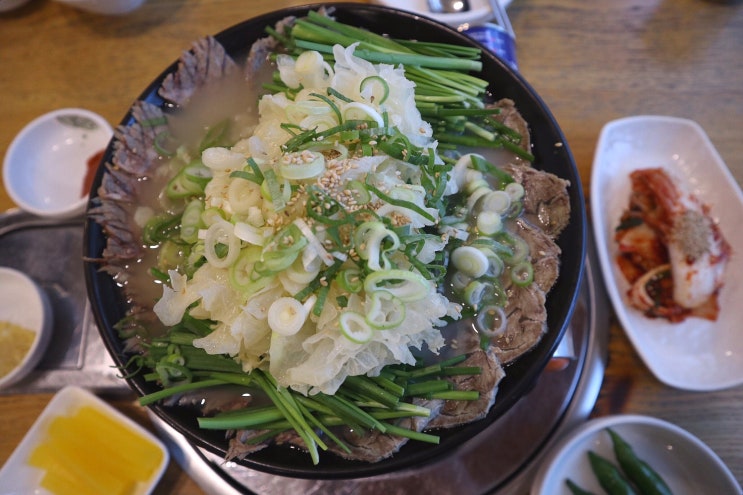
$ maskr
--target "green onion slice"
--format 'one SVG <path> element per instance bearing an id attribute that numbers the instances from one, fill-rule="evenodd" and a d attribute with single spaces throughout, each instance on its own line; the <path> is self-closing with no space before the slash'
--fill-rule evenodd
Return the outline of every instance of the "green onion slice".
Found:
<path id="1" fill-rule="evenodd" d="M 415 272 L 399 269 L 386 270 L 374 272 L 368 275 L 364 282 L 365 291 L 370 294 L 380 290 L 388 291 L 394 296 L 404 302 L 409 302 L 424 299 L 428 293 L 430 289 L 429 282 L 421 275 Z"/>
<path id="2" fill-rule="evenodd" d="M 347 310 L 342 312 L 339 318 L 340 327 L 342 334 L 352 342 L 359 344 L 363 344 L 371 340 L 373 334 L 373 330 L 366 320 L 364 316 L 354 311 Z"/>
<path id="3" fill-rule="evenodd" d="M 403 302 L 387 291 L 378 291 L 371 294 L 368 304 L 366 316 L 367 323 L 376 329 L 388 329 L 398 327 L 403 321 L 405 317 L 405 307 Z"/>
<path id="4" fill-rule="evenodd" d="M 375 76 L 369 76 L 361 81 L 359 90 L 363 97 L 367 94 L 369 95 L 365 98 L 372 103 L 379 105 L 383 104 L 387 99 L 389 95 L 389 85 L 382 77 L 374 75 Z"/>

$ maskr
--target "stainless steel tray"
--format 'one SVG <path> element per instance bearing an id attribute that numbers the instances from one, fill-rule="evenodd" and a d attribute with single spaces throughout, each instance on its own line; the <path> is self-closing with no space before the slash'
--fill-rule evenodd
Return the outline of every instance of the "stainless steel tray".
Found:
<path id="1" fill-rule="evenodd" d="M 0 215 L 0 266 L 12 267 L 25 273 L 37 282 L 48 296 L 53 310 L 53 334 L 46 353 L 37 367 L 30 375 L 10 388 L 0 391 L 1 394 L 44 392 L 53 392 L 69 384 L 74 384 L 97 392 L 126 392 L 130 390 L 119 374 L 100 337 L 89 307 L 83 271 L 83 217 L 62 221 L 43 219 L 14 208 Z"/>

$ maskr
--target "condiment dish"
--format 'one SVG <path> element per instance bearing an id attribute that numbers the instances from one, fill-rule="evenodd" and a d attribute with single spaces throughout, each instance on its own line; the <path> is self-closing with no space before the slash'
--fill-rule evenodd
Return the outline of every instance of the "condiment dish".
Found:
<path id="1" fill-rule="evenodd" d="M 88 488 L 96 482 L 96 474 L 100 474 L 97 480 L 98 486 L 97 493 L 112 493 L 108 490 L 100 491 L 105 487 L 126 487 L 125 492 L 134 495 L 146 495 L 153 492 L 169 462 L 170 456 L 166 447 L 156 436 L 84 388 L 68 385 L 57 392 L 36 420 L 0 471 L 0 485 L 5 493 L 50 493 L 49 486 L 54 483 L 52 475 L 42 482 L 48 472 L 55 472 L 54 464 L 64 455 L 72 477 L 73 489 L 80 489 L 84 485 Z M 117 459 L 121 456 L 127 466 L 113 464 Z M 90 449 L 77 448 L 86 444 Z"/>
<path id="2" fill-rule="evenodd" d="M 0 377 L 0 389 L 8 387 L 21 380 L 36 367 L 45 352 L 51 337 L 53 317 L 50 303 L 45 293 L 29 276 L 13 268 L 0 267 L 0 339 L 11 348 L 4 348 L 2 360 L 10 360 L 8 364 L 14 366 Z M 22 338 L 27 332 L 31 332 L 27 339 Z M 20 345 L 18 349 L 13 348 L 14 344 Z M 23 344 L 19 343 L 23 340 L 28 340 Z"/>
<path id="3" fill-rule="evenodd" d="M 638 353 L 653 374 L 663 383 L 681 389 L 704 391 L 721 389 L 743 384 L 743 355 L 739 351 L 743 343 L 743 335 L 739 330 L 739 323 L 743 317 L 743 307 L 739 302 L 743 293 L 743 285 L 738 274 L 743 272 L 743 258 L 739 250 L 743 243 L 743 195 L 735 180 L 702 128 L 693 121 L 675 117 L 647 115 L 623 118 L 607 123 L 600 134 L 593 163 L 590 193 L 592 219 L 597 250 L 607 290 L 620 323 Z M 675 323 L 659 318 L 651 318 L 630 306 L 627 292 L 630 286 L 615 261 L 619 250 L 613 234 L 629 202 L 631 186 L 629 176 L 633 170 L 660 167 L 687 184 L 691 192 L 708 207 L 711 216 L 732 248 L 732 254 L 725 268 L 724 283 L 718 298 L 720 310 L 716 321 L 694 317 Z"/>
<path id="4" fill-rule="evenodd" d="M 490 2 L 486 0 L 470 0 L 470 9 L 454 13 L 435 13 L 431 11 L 427 0 L 374 0 L 374 3 L 385 6 L 392 7 L 429 17 L 438 21 L 449 25 L 455 27 L 465 24 L 473 25 L 490 21 L 493 17 L 493 13 Z M 511 3 L 511 0 L 497 0 L 500 5 L 504 8 Z"/>
<path id="5" fill-rule="evenodd" d="M 531 489 L 531 495 L 567 495 L 571 493 L 566 484 L 568 478 L 585 490 L 595 493 L 603 493 L 600 485 L 592 470 L 587 452 L 592 451 L 619 466 L 614 453 L 609 428 L 629 444 L 637 458 L 642 459 L 656 472 L 676 495 L 688 495 L 704 493 L 727 494 L 740 493 L 740 486 L 719 456 L 697 437 L 676 425 L 653 417 L 638 415 L 614 415 L 589 421 L 566 435 L 548 455 L 538 471 Z"/>
<path id="6" fill-rule="evenodd" d="M 28 2 L 28 0 L 0 0 L 0 12 L 4 12 L 12 10 L 18 8 L 22 6 Z"/>
<path id="7" fill-rule="evenodd" d="M 143 4 L 145 0 L 55 0 L 60 3 L 68 5 L 77 9 L 97 14 L 110 15 L 121 15 L 129 13 L 137 9 Z"/>
<path id="8" fill-rule="evenodd" d="M 23 210 L 36 215 L 49 218 L 70 218 L 82 214 L 87 204 L 88 193 L 85 184 L 89 169 L 98 167 L 96 162 L 91 168 L 88 162 L 106 147 L 113 134 L 112 127 L 104 118 L 88 110 L 76 108 L 67 108 L 53 111 L 36 118 L 22 129 L 9 146 L 3 165 L 3 181 L 10 198 Z"/>

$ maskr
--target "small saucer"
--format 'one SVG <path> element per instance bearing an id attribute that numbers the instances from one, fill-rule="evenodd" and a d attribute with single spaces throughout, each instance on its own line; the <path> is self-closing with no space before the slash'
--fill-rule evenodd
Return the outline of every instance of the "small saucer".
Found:
<path id="1" fill-rule="evenodd" d="M 98 162 L 91 165 L 87 162 L 95 159 L 96 154 L 105 149 L 113 134 L 113 129 L 104 118 L 87 110 L 75 108 L 57 110 L 43 115 L 26 125 L 12 142 L 4 159 L 3 180 L 10 198 L 22 209 L 39 216 L 51 218 L 69 218 L 82 214 L 87 204 L 88 193 L 84 185 L 89 169 L 98 167 Z"/>
<path id="2" fill-rule="evenodd" d="M 18 382 L 36 367 L 45 352 L 51 337 L 53 320 L 51 306 L 45 293 L 29 276 L 17 270 L 6 267 L 0 267 L 0 322 L 12 324 L 14 328 L 20 327 L 24 330 L 33 332 L 34 337 L 23 358 L 9 371 L 0 377 L 0 388 L 5 388 Z M 8 359 L 14 354 L 5 349 L 3 359 Z M 18 337 L 9 331 L 7 338 Z"/>

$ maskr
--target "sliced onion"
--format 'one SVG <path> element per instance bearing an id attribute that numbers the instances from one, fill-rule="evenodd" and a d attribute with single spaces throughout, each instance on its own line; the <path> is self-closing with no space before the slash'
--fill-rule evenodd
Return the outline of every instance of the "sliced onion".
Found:
<path id="1" fill-rule="evenodd" d="M 364 288 L 368 294 L 381 290 L 387 291 L 404 302 L 408 302 L 420 300 L 426 297 L 430 289 L 430 285 L 428 280 L 418 273 L 400 269 L 389 270 L 373 272 L 367 276 L 364 282 Z"/>
<path id="2" fill-rule="evenodd" d="M 494 190 L 488 192 L 483 199 L 481 203 L 481 207 L 482 211 L 494 212 L 500 215 L 505 214 L 511 206 L 512 198 L 506 191 Z"/>
<path id="3" fill-rule="evenodd" d="M 496 337 L 502 334 L 507 329 L 507 317 L 503 308 L 499 306 L 490 305 L 481 309 L 478 313 L 475 319 L 475 326 L 478 331 L 489 337 Z"/>
<path id="4" fill-rule="evenodd" d="M 234 225 L 234 234 L 241 240 L 257 246 L 263 246 L 265 242 L 264 229 L 257 227 L 255 227 L 245 222 L 236 222 Z"/>
<path id="5" fill-rule="evenodd" d="M 289 336 L 296 334 L 304 324 L 310 312 L 303 303 L 292 297 L 281 297 L 272 303 L 267 312 L 267 322 L 272 331 L 280 335 Z"/>
<path id="6" fill-rule="evenodd" d="M 379 291 L 372 294 L 369 300 L 367 307 L 366 320 L 372 327 L 380 329 L 389 329 L 398 327 L 403 321 L 405 317 L 405 308 L 404 304 L 390 293 L 386 291 Z"/>
<path id="7" fill-rule="evenodd" d="M 373 337 L 373 329 L 367 322 L 363 315 L 354 311 L 347 310 L 340 313 L 339 321 L 341 332 L 347 339 L 356 344 L 362 344 L 368 342 Z"/>
<path id="8" fill-rule="evenodd" d="M 454 267 L 469 276 L 475 278 L 480 277 L 487 272 L 489 265 L 489 261 L 486 255 L 478 248 L 471 246 L 460 246 L 453 250 L 451 254 L 451 261 Z"/>
<path id="9" fill-rule="evenodd" d="M 304 180 L 314 178 L 322 174 L 325 169 L 325 158 L 321 153 L 308 150 L 302 150 L 304 151 L 283 155 L 279 164 L 279 170 L 281 174 L 285 179 L 294 180 Z"/>
<path id="10" fill-rule="evenodd" d="M 213 147 L 205 149 L 202 153 L 202 161 L 205 166 L 213 170 L 241 170 L 246 162 L 246 158 L 242 154 L 235 152 L 223 147 Z"/>
<path id="11" fill-rule="evenodd" d="M 485 235 L 491 235 L 502 230 L 503 226 L 501 215 L 492 211 L 483 211 L 477 215 L 476 225 L 479 232 Z"/>
<path id="12" fill-rule="evenodd" d="M 296 218 L 293 222 L 300 230 L 309 242 L 309 247 L 316 252 L 316 253 L 327 266 L 333 265 L 335 261 L 333 257 L 324 247 L 321 241 L 317 237 L 307 223 L 302 218 Z"/>
<path id="13" fill-rule="evenodd" d="M 384 127 L 384 119 L 379 113 L 379 112 L 369 105 L 358 102 L 352 102 L 343 106 L 343 110 L 342 110 L 344 119 L 349 120 L 374 120 L 378 127 Z"/>
<path id="14" fill-rule="evenodd" d="M 205 249 L 204 254 L 208 262 L 213 266 L 217 268 L 227 268 L 235 262 L 240 253 L 240 241 L 234 233 L 234 229 L 232 224 L 225 220 L 218 220 L 207 229 L 204 241 L 204 245 Z M 216 251 L 217 244 L 223 244 L 227 246 L 227 254 L 223 257 L 219 257 Z"/>

